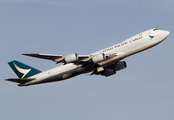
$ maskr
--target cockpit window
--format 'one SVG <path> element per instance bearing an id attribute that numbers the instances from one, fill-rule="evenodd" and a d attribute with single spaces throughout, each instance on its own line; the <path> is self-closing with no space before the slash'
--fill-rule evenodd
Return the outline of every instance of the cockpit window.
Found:
<path id="1" fill-rule="evenodd" d="M 154 30 L 153 28 L 153 31 L 158 30 L 156 27 Z"/>

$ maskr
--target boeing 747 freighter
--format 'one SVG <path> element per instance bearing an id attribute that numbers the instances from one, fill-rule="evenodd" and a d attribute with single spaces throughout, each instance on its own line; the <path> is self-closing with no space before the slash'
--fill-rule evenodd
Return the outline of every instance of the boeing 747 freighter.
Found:
<path id="1" fill-rule="evenodd" d="M 63 62 L 64 64 L 55 68 L 46 71 L 42 71 L 29 66 L 18 61 L 14 60 L 8 63 L 13 70 L 17 75 L 20 78 L 13 78 L 5 79 L 8 81 L 14 82 L 18 83 L 18 86 L 27 86 L 37 84 L 52 82 L 64 80 L 78 75 L 91 72 L 91 75 L 99 75 L 107 77 L 116 74 L 116 71 L 118 71 L 126 68 L 127 66 L 125 61 L 120 61 L 123 59 L 129 56 L 145 50 L 150 48 L 160 43 L 164 40 L 169 36 L 170 32 L 162 30 L 155 29 L 151 29 L 144 32 L 138 34 L 120 43 L 88 55 L 78 55 L 77 53 L 65 55 L 60 55 L 38 54 L 23 54 L 23 55 L 40 58 L 54 61 L 57 63 Z"/>

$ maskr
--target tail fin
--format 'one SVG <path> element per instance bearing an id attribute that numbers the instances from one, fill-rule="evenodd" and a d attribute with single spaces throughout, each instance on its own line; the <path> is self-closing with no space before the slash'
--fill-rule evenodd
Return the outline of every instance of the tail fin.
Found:
<path id="1" fill-rule="evenodd" d="M 11 67 L 18 77 L 22 79 L 23 78 L 27 78 L 42 72 L 42 71 L 39 70 L 29 66 L 18 61 L 14 60 L 8 63 L 10 67 Z"/>

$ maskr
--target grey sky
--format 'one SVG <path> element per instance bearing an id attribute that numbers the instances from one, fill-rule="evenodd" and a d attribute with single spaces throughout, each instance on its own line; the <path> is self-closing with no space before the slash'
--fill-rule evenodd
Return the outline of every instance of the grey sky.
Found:
<path id="1" fill-rule="evenodd" d="M 174 118 L 174 85 L 173 74 L 174 69 L 173 60 L 174 62 L 173 51 L 174 40 L 173 33 L 173 24 L 174 18 L 173 14 L 174 10 L 173 6 L 174 4 L 173 0 L 125 0 L 121 1 L 107 0 L 91 0 L 85 1 L 77 0 L 71 1 L 57 0 L 0 0 L 0 52 L 1 58 L 0 67 L 1 78 L 0 85 L 0 119 L 7 120 L 26 120 L 37 119 L 46 120 L 50 119 L 71 120 L 157 120 L 170 120 Z M 37 53 L 60 54 L 68 54 L 72 53 L 85 54 L 89 54 L 112 45 L 120 42 L 138 33 L 152 28 L 156 28 L 171 31 L 170 35 L 165 41 L 151 49 L 125 59 L 127 63 L 128 67 L 114 75 L 106 78 L 101 76 L 93 76 L 81 75 L 64 81 L 26 87 L 19 87 L 14 83 L 8 82 L 3 79 L 17 77 L 6 63 L 15 59 L 42 70 L 46 70 L 58 66 L 54 62 L 50 61 L 22 56 L 21 53 Z"/>

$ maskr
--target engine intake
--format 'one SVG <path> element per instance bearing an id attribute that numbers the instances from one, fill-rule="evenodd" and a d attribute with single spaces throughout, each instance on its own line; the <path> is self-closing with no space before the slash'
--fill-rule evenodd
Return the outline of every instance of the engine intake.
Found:
<path id="1" fill-rule="evenodd" d="M 121 61 L 117 63 L 113 66 L 113 68 L 116 72 L 117 71 L 124 69 L 128 66 L 127 65 L 125 61 Z"/>
<path id="2" fill-rule="evenodd" d="M 79 59 L 78 55 L 76 53 L 72 54 L 66 55 L 64 59 L 66 63 L 72 63 L 78 61 Z"/>
<path id="3" fill-rule="evenodd" d="M 95 63 L 101 62 L 102 61 L 106 59 L 106 55 L 105 57 L 104 53 L 100 54 L 98 54 L 92 57 L 92 61 Z"/>
<path id="4" fill-rule="evenodd" d="M 106 69 L 100 74 L 106 77 L 116 74 L 116 71 L 112 69 Z"/>

